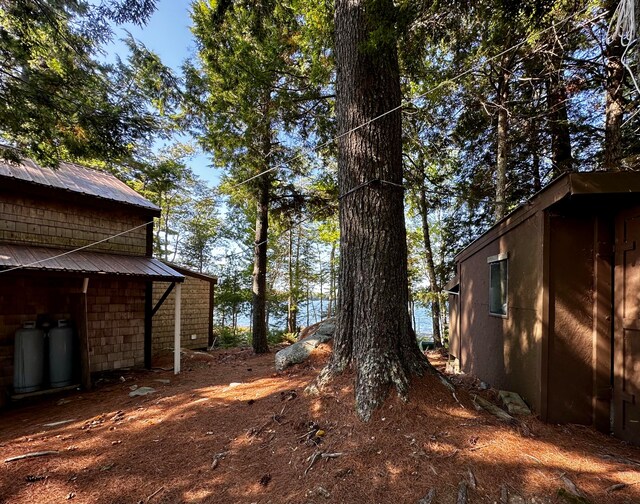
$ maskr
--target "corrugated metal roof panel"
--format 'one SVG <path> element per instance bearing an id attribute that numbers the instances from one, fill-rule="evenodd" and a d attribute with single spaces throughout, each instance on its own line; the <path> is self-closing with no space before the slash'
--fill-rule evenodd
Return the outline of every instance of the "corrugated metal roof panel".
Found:
<path id="1" fill-rule="evenodd" d="M 108 173 L 90 169 L 73 163 L 60 162 L 59 167 L 55 169 L 40 166 L 30 159 L 24 159 L 18 164 L 0 159 L 0 177 L 10 178 L 38 185 L 77 193 L 136 206 L 156 211 L 161 209 L 146 199 L 114 176 Z"/>
<path id="2" fill-rule="evenodd" d="M 90 275 L 99 274 L 122 276 L 143 277 L 148 279 L 170 281 L 184 281 L 184 276 L 167 265 L 156 259 L 137 256 L 129 256 L 92 252 L 85 250 L 70 252 L 53 248 L 0 244 L 0 271 L 15 268 L 27 271 L 64 272 Z"/>

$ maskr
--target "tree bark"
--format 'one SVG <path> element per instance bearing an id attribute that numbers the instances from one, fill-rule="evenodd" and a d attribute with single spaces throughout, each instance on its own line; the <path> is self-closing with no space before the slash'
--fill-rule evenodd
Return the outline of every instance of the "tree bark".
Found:
<path id="1" fill-rule="evenodd" d="M 530 124 L 529 139 L 532 155 L 531 167 L 534 192 L 539 192 L 542 188 L 540 168 L 541 163 L 539 145 L 540 141 L 540 134 L 539 123 L 537 119 L 533 119 Z"/>
<path id="2" fill-rule="evenodd" d="M 507 202 L 506 201 L 506 189 L 508 162 L 508 139 L 509 123 L 508 108 L 510 71 L 510 56 L 506 53 L 502 59 L 499 74 L 497 92 L 498 119 L 497 130 L 497 148 L 495 220 L 498 221 L 506 215 Z"/>
<path id="3" fill-rule="evenodd" d="M 329 262 L 329 293 L 327 315 L 327 319 L 333 315 L 333 307 L 335 296 L 335 286 L 336 282 L 335 277 L 336 277 L 335 270 L 335 257 L 336 247 L 335 243 L 332 243 Z"/>
<path id="4" fill-rule="evenodd" d="M 547 94 L 547 107 L 551 138 L 551 159 L 554 176 L 573 171 L 573 164 L 567 107 L 568 96 L 566 86 L 561 78 L 562 66 L 562 57 L 555 54 L 547 58 L 545 66 L 547 77 L 545 83 Z"/>
<path id="5" fill-rule="evenodd" d="M 339 208 L 341 237 L 340 241 L 339 306 L 332 361 L 328 369 L 336 372 L 353 362 L 356 373 L 355 393 L 357 414 L 364 420 L 368 420 L 375 409 L 382 405 L 391 386 L 395 386 L 401 396 L 406 396 L 411 372 L 421 372 L 430 365 L 419 351 L 411 326 L 408 308 L 407 252 L 402 181 L 401 110 L 396 110 L 354 132 L 341 137 L 338 144 L 338 180 L 341 197 Z M 337 0 L 335 11 L 335 52 L 337 64 L 336 99 L 338 131 L 344 133 L 400 105 L 401 99 L 395 28 L 392 21 L 394 8 L 393 0 Z"/>
<path id="6" fill-rule="evenodd" d="M 252 278 L 252 345 L 255 353 L 268 353 L 266 304 L 267 292 L 267 284 L 266 280 L 267 262 L 268 215 L 270 199 L 270 182 L 271 178 L 268 174 L 257 178 L 258 189 L 257 210 L 255 233 L 254 256 L 254 266 Z M 271 149 L 270 137 L 266 134 L 263 140 L 265 157 Z"/>
<path id="7" fill-rule="evenodd" d="M 289 290 L 288 295 L 287 325 L 287 333 L 295 333 L 296 319 L 296 307 L 294 297 L 294 279 L 293 256 L 293 229 L 291 225 L 288 234 L 288 281 L 289 279 L 288 286 Z"/>
<path id="8" fill-rule="evenodd" d="M 608 171 L 618 171 L 622 169 L 621 163 L 622 155 L 622 143 L 621 130 L 624 112 L 623 84 L 624 76 L 624 67 L 622 63 L 622 56 L 624 52 L 620 37 L 616 37 L 611 43 L 606 45 L 606 87 L 604 161 L 604 168 Z M 614 4 L 610 8 L 615 9 Z"/>
<path id="9" fill-rule="evenodd" d="M 438 283 L 430 237 L 428 218 L 429 208 L 428 202 L 426 196 L 426 192 L 423 184 L 420 190 L 420 200 L 419 200 L 426 260 L 427 264 L 427 271 L 430 285 L 430 289 L 435 298 L 432 301 L 432 311 L 433 331 L 434 345 L 437 347 L 442 347 L 442 338 L 440 330 L 440 325 L 441 313 L 439 297 L 441 289 Z"/>

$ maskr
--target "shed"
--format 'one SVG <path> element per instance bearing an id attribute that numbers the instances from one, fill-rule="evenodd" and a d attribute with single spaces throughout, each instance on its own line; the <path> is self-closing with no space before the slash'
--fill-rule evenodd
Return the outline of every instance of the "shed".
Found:
<path id="1" fill-rule="evenodd" d="M 518 391 L 544 422 L 592 424 L 599 429 L 636 443 L 640 442 L 640 273 L 640 173 L 569 173 L 557 179 L 487 231 L 456 256 L 456 278 L 446 286 L 450 296 L 450 350 L 461 370 L 478 377 L 495 387 Z"/>
<path id="2" fill-rule="evenodd" d="M 26 321 L 70 319 L 77 330 L 74 363 L 77 378 L 87 387 L 91 385 L 90 373 L 151 364 L 152 332 L 153 282 L 182 283 L 185 277 L 173 268 L 152 257 L 153 241 L 153 218 L 160 216 L 160 209 L 110 174 L 96 171 L 71 163 L 63 163 L 55 170 L 39 166 L 28 158 L 18 163 L 0 161 L 0 390 L 13 393 L 15 333 Z M 180 302 L 176 302 L 174 317 L 175 333 L 180 334 Z M 179 373 L 179 344 L 176 353 L 175 370 Z M 7 396 L 0 392 L 0 406 Z M 48 387 L 45 379 L 41 388 Z"/>
<path id="3" fill-rule="evenodd" d="M 194 271 L 181 266 L 163 261 L 167 265 L 184 276 L 184 281 L 182 287 L 182 300 L 181 347 L 191 349 L 203 349 L 214 345 L 213 326 L 214 292 L 217 281 L 217 277 Z M 174 327 L 175 295 L 170 282 L 154 282 L 153 291 L 155 305 L 166 295 L 164 302 L 153 315 L 153 355 L 157 355 L 169 349 L 174 350 Z"/>

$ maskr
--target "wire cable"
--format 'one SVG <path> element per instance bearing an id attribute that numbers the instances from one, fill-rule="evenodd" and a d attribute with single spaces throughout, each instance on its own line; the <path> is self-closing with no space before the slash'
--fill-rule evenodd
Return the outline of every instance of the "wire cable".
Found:
<path id="1" fill-rule="evenodd" d="M 56 255 L 30 263 L 12 267 L 8 269 L 0 270 L 0 274 L 31 267 L 49 261 L 95 246 L 138 229 L 154 223 L 154 220 L 147 222 L 108 237 L 74 249 L 66 251 Z"/>
<path id="2" fill-rule="evenodd" d="M 414 102 L 439 89 L 447 84 L 455 82 L 465 76 L 479 69 L 483 66 L 524 45 L 529 42 L 530 37 L 528 37 L 518 43 L 492 56 L 480 63 L 473 65 L 466 70 L 448 79 L 441 81 L 433 87 L 402 102 L 397 106 L 390 109 L 376 116 L 357 126 L 313 147 L 302 149 L 301 152 L 282 162 L 232 186 L 232 189 L 236 188 L 276 170 L 280 168 L 286 168 L 286 165 L 306 154 L 317 151 L 330 144 L 360 130 L 381 119 L 405 107 L 410 104 L 416 105 Z M 541 35 L 547 32 L 587 11 L 591 7 L 588 5 L 582 9 L 572 14 L 544 29 L 537 32 L 531 35 Z M 601 19 L 607 12 L 603 12 L 585 22 L 591 23 Z"/>

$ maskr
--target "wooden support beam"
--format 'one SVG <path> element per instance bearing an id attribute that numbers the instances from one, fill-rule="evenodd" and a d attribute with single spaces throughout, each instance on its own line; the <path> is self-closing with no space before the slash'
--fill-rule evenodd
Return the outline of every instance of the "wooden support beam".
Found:
<path id="1" fill-rule="evenodd" d="M 78 294 L 74 294 L 72 298 L 72 304 L 73 310 L 72 317 L 75 322 L 77 331 L 80 359 L 80 379 L 82 387 L 86 390 L 92 389 L 90 362 L 88 324 L 87 309 L 87 294 L 89 282 L 89 278 L 83 278 L 82 292 Z"/>
<path id="2" fill-rule="evenodd" d="M 158 301 L 155 306 L 152 310 L 151 314 L 152 318 L 160 308 L 164 302 L 170 294 L 175 286 L 175 282 L 172 282 L 162 296 Z"/>

